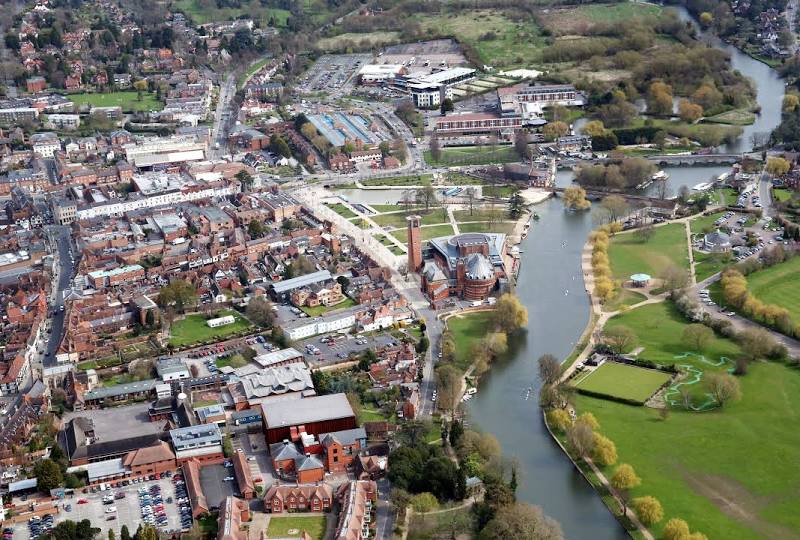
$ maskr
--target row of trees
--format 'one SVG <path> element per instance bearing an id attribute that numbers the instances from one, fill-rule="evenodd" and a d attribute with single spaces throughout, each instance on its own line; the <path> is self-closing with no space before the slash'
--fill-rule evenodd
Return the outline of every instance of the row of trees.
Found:
<path id="1" fill-rule="evenodd" d="M 589 237 L 589 241 L 592 248 L 592 271 L 595 279 L 594 284 L 594 294 L 599 298 L 601 302 L 605 302 L 613 298 L 616 293 L 618 285 L 613 278 L 610 266 L 610 261 L 608 255 L 608 249 L 610 241 L 610 232 L 611 226 L 606 228 L 601 228 L 592 232 Z"/>
<path id="2" fill-rule="evenodd" d="M 656 171 L 655 165 L 644 158 L 625 158 L 618 161 L 602 164 L 580 166 L 576 173 L 576 181 L 583 186 L 600 187 L 614 189 L 630 189 L 648 180 Z"/>
<path id="3" fill-rule="evenodd" d="M 794 337 L 800 336 L 800 325 L 795 322 L 787 309 L 781 306 L 764 302 L 753 295 L 748 289 L 747 279 L 739 270 L 732 268 L 723 272 L 721 281 L 723 296 L 725 302 L 747 317 L 789 336 Z"/>

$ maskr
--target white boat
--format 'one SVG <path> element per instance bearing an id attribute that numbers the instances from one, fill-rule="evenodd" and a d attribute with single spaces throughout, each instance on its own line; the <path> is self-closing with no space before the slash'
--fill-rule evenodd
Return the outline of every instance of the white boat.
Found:
<path id="1" fill-rule="evenodd" d="M 652 181 L 657 181 L 666 180 L 670 177 L 669 176 L 664 170 L 659 170 L 659 171 L 652 175 L 651 178 Z"/>

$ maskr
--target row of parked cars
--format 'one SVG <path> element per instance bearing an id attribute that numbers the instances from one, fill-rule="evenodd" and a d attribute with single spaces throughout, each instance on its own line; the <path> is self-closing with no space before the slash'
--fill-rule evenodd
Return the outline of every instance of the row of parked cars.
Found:
<path id="1" fill-rule="evenodd" d="M 168 522 L 168 518 L 166 514 L 160 485 L 151 485 L 148 491 L 148 487 L 142 487 L 138 489 L 140 509 L 143 521 L 148 524 L 163 529 L 167 528 Z"/>
<path id="2" fill-rule="evenodd" d="M 173 477 L 173 482 L 175 487 L 176 501 L 179 511 L 181 523 L 181 530 L 187 530 L 191 528 L 192 524 L 192 512 L 189 502 L 188 495 L 183 478 L 181 474 L 175 474 Z"/>
<path id="3" fill-rule="evenodd" d="M 33 516 L 28 523 L 31 540 L 36 540 L 39 536 L 44 535 L 51 531 L 54 525 L 54 519 L 51 514 L 47 514 L 41 517 Z M 4 536 L 5 538 L 5 531 Z"/>

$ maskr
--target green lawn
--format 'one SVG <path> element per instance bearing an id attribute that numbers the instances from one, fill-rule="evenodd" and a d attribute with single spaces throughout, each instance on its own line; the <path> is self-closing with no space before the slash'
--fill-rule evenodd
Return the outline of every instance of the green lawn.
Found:
<path id="1" fill-rule="evenodd" d="M 455 363 L 460 370 L 465 371 L 473 363 L 472 352 L 472 347 L 486 335 L 491 321 L 492 313 L 488 311 L 484 312 L 470 313 L 452 317 L 447 320 L 447 327 L 452 332 L 456 346 L 456 355 Z"/>
<path id="2" fill-rule="evenodd" d="M 712 231 L 715 227 L 714 223 L 718 218 L 722 216 L 724 212 L 716 212 L 709 215 L 704 215 L 691 220 L 690 225 L 691 233 L 697 235 Z"/>
<path id="3" fill-rule="evenodd" d="M 638 292 L 623 288 L 620 288 L 612 299 L 603 304 L 603 311 L 610 312 L 616 311 L 626 306 L 630 306 L 641 302 L 647 299 L 646 296 Z"/>
<path id="4" fill-rule="evenodd" d="M 774 304 L 786 308 L 793 320 L 800 321 L 800 282 L 798 278 L 800 274 L 800 257 L 795 257 L 785 262 L 747 275 L 748 290 L 757 298 L 768 304 Z"/>
<path id="5" fill-rule="evenodd" d="M 270 57 L 266 57 L 250 65 L 247 70 L 240 75 L 237 80 L 237 85 L 240 89 L 248 79 L 250 77 L 271 61 L 273 59 Z"/>
<path id="6" fill-rule="evenodd" d="M 612 362 L 606 362 L 594 371 L 584 376 L 579 375 L 575 384 L 576 388 L 614 397 L 632 400 L 643 403 L 671 378 L 669 374 L 661 371 Z"/>
<path id="7" fill-rule="evenodd" d="M 389 226 L 395 228 L 403 228 L 407 226 L 407 221 L 406 216 L 411 214 L 401 213 L 385 214 L 372 216 L 372 218 L 379 226 Z M 446 223 L 449 221 L 445 207 L 441 207 L 430 210 L 427 214 L 422 210 L 414 212 L 422 217 L 421 221 L 421 225 L 434 225 L 442 223 Z"/>
<path id="8" fill-rule="evenodd" d="M 409 206 L 397 204 L 371 204 L 368 206 L 380 213 L 386 212 L 390 212 L 405 211 L 416 208 L 420 208 L 420 205 L 411 205 Z"/>
<path id="9" fill-rule="evenodd" d="M 756 116 L 755 114 L 749 111 L 740 109 L 736 109 L 705 118 L 704 121 L 707 122 L 734 125 L 749 125 L 754 123 Z"/>
<path id="10" fill-rule="evenodd" d="M 235 368 L 242 367 L 248 363 L 246 359 L 240 354 L 236 354 L 225 358 L 220 358 L 215 360 L 215 363 L 218 368 L 229 366 Z"/>
<path id="11" fill-rule="evenodd" d="M 474 232 L 488 232 L 510 234 L 514 228 L 515 222 L 502 221 L 491 223 L 485 222 L 469 223 L 459 224 L 459 230 L 461 233 Z"/>
<path id="12" fill-rule="evenodd" d="M 519 158 L 512 147 L 508 146 L 499 147 L 494 151 L 488 146 L 467 146 L 463 147 L 452 147 L 442 148 L 439 161 L 433 159 L 430 151 L 425 151 L 424 156 L 426 162 L 430 164 L 439 165 L 481 165 L 495 163 L 517 162 Z"/>
<path id="13" fill-rule="evenodd" d="M 344 301 L 340 303 L 333 306 L 324 306 L 322 305 L 314 307 L 306 307 L 300 308 L 311 317 L 317 317 L 321 315 L 330 311 L 352 307 L 356 305 L 355 301 L 348 297 L 346 297 Z"/>
<path id="14" fill-rule="evenodd" d="M 658 277 L 664 269 L 672 265 L 688 270 L 688 250 L 684 225 L 677 223 L 654 228 L 654 235 L 646 242 L 642 242 L 633 234 L 618 234 L 611 239 L 609 250 L 609 257 L 613 274 L 617 279 L 626 279 L 634 273 L 647 273 L 654 277 Z"/>
<path id="15" fill-rule="evenodd" d="M 441 225 L 436 225 L 420 228 L 420 235 L 422 240 L 429 240 L 436 237 L 452 235 L 454 230 L 450 224 L 443 224 Z M 391 235 L 398 239 L 401 243 L 406 244 L 408 243 L 407 236 L 407 229 L 398 229 L 390 232 Z"/>
<path id="16" fill-rule="evenodd" d="M 786 540 L 800 537 L 800 515 L 797 511 L 797 487 L 800 483 L 800 468 L 790 465 L 797 462 L 800 445 L 800 431 L 786 428 L 800 420 L 800 372 L 772 363 L 757 363 L 740 381 L 743 397 L 741 401 L 711 412 L 695 413 L 674 409 L 666 420 L 659 420 L 656 412 L 648 408 L 631 406 L 579 395 L 576 399 L 577 412 L 591 411 L 600 422 L 600 431 L 616 444 L 620 463 L 630 463 L 642 479 L 641 486 L 632 490 L 631 497 L 652 495 L 663 504 L 665 519 L 650 530 L 660 539 L 663 526 L 669 518 L 679 517 L 687 521 L 690 527 L 714 539 L 752 540 L 765 538 Z"/>
<path id="17" fill-rule="evenodd" d="M 791 200 L 795 193 L 795 191 L 789 189 L 779 188 L 772 188 L 772 196 L 775 201 L 780 202 L 785 202 Z"/>
<path id="18" fill-rule="evenodd" d="M 306 531 L 310 535 L 313 540 L 322 540 L 325 532 L 327 516 L 321 515 L 310 517 L 278 516 L 271 516 L 269 522 L 266 534 L 266 538 L 287 538 L 300 537 L 302 531 Z"/>
<path id="19" fill-rule="evenodd" d="M 231 324 L 215 328 L 211 328 L 206 324 L 207 318 L 202 314 L 192 314 L 174 322 L 170 330 L 171 336 L 169 342 L 173 346 L 178 347 L 209 340 L 223 338 L 250 328 L 253 326 L 242 315 L 233 310 L 227 310 L 221 313 L 221 316 L 233 315 L 237 321 Z"/>
<path id="20" fill-rule="evenodd" d="M 366 179 L 360 182 L 366 186 L 401 186 L 422 185 L 433 180 L 433 174 L 424 174 L 422 175 L 396 176 L 392 177 L 371 179 Z"/>
<path id="21" fill-rule="evenodd" d="M 342 203 L 337 203 L 328 205 L 332 210 L 338 214 L 346 219 L 354 218 L 359 216 Z"/>
<path id="22" fill-rule="evenodd" d="M 718 195 L 719 200 L 720 204 L 731 206 L 737 204 L 738 198 L 738 191 L 732 188 L 723 188 L 715 191 Z"/>
<path id="23" fill-rule="evenodd" d="M 501 220 L 507 217 L 507 210 L 502 206 L 496 206 L 495 208 L 483 207 L 475 207 L 471 214 L 469 210 L 457 210 L 453 212 L 454 217 L 458 223 L 464 222 L 483 221 L 489 221 L 493 219 L 497 221 Z"/>
<path id="24" fill-rule="evenodd" d="M 155 94 L 145 93 L 142 96 L 142 101 L 138 100 L 138 95 L 136 91 L 118 91 L 120 92 L 71 94 L 66 97 L 78 106 L 87 105 L 91 106 L 104 107 L 120 106 L 124 112 L 139 111 L 156 111 L 163 109 L 163 103 L 156 99 Z"/>
<path id="25" fill-rule="evenodd" d="M 511 196 L 517 188 L 516 186 L 496 186 L 492 185 L 490 186 L 484 186 L 482 189 L 482 195 L 485 197 L 490 197 L 507 198 Z"/>
<path id="26" fill-rule="evenodd" d="M 363 406 L 359 412 L 358 419 L 360 424 L 367 422 L 389 421 L 393 423 L 395 419 L 386 415 L 382 410 L 377 409 Z"/>
<path id="27" fill-rule="evenodd" d="M 271 19 L 275 27 L 286 27 L 286 21 L 291 14 L 288 10 L 276 8 L 267 8 L 258 0 L 241 0 L 241 8 L 218 8 L 216 2 L 204 2 L 200 0 L 178 0 L 173 3 L 176 10 L 180 10 L 190 17 L 195 24 L 201 24 L 236 19 L 243 15 L 255 14 L 255 19 L 260 19 L 263 24 L 269 25 Z"/>
<path id="28" fill-rule="evenodd" d="M 732 261 L 732 257 L 730 253 L 702 253 L 694 250 L 693 256 L 695 263 L 695 267 L 696 280 L 700 282 L 721 271 L 725 268 L 730 265 Z"/>

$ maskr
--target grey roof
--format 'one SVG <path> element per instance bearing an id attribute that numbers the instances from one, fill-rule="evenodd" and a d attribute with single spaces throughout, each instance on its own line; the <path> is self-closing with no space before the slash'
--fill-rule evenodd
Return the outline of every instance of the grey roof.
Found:
<path id="1" fill-rule="evenodd" d="M 30 489 L 36 488 L 37 484 L 37 478 L 34 477 L 13 482 L 9 483 L 8 488 L 9 493 L 13 493 Z"/>
<path id="2" fill-rule="evenodd" d="M 160 382 L 155 379 L 140 381 L 116 385 L 109 387 L 97 388 L 84 394 L 84 400 L 103 399 L 133 393 L 143 392 L 145 391 L 149 392 L 153 390 L 156 384 Z"/>
<path id="3" fill-rule="evenodd" d="M 351 417 L 355 415 L 345 394 L 338 393 L 329 395 L 310 397 L 297 400 L 282 401 L 271 403 L 267 406 L 262 406 L 262 413 L 267 427 L 271 428 L 285 426 L 291 426 L 311 422 Z"/>
<path id="4" fill-rule="evenodd" d="M 505 245 L 506 235 L 501 233 L 465 233 L 459 235 L 440 237 L 434 238 L 430 240 L 430 246 L 441 254 L 446 261 L 450 270 L 454 270 L 459 257 L 459 253 L 458 246 L 462 245 L 483 244 L 488 244 L 489 262 L 494 266 L 498 266 L 503 264 L 503 246 Z"/>
<path id="5" fill-rule="evenodd" d="M 248 399 L 256 399 L 278 394 L 284 394 L 292 392 L 299 392 L 314 388 L 309 369 L 302 363 L 294 363 L 282 366 L 261 369 L 251 364 L 235 370 L 236 375 L 240 378 L 240 383 L 243 390 Z"/>
<path id="6" fill-rule="evenodd" d="M 86 467 L 87 474 L 90 481 L 105 478 L 112 476 L 120 475 L 125 473 L 125 468 L 122 462 L 122 458 L 115 458 L 117 459 L 106 460 L 87 464 Z"/>
<path id="7" fill-rule="evenodd" d="M 427 261 L 425 265 L 423 272 L 425 279 L 429 282 L 433 282 L 446 280 L 447 277 L 438 265 L 431 261 Z"/>
<path id="8" fill-rule="evenodd" d="M 724 245 L 730 243 L 730 236 L 727 234 L 718 230 L 712 232 L 705 235 L 704 240 L 706 243 L 718 245 Z"/>
<path id="9" fill-rule="evenodd" d="M 217 444 L 221 441 L 221 434 L 219 428 L 216 424 L 200 424 L 202 425 L 191 426 L 175 429 L 170 431 L 170 436 L 174 447 L 176 451 L 189 447 L 208 446 L 206 445 Z"/>
<path id="10" fill-rule="evenodd" d="M 280 461 L 290 459 L 296 459 L 304 457 L 302 453 L 299 452 L 295 444 L 290 442 L 286 443 L 282 442 L 278 442 L 270 445 L 270 454 L 272 457 L 273 461 Z"/>
<path id="11" fill-rule="evenodd" d="M 265 368 L 277 363 L 296 358 L 302 358 L 303 354 L 291 347 L 289 348 L 275 351 L 257 356 L 252 360 Z"/>
<path id="12" fill-rule="evenodd" d="M 466 275 L 467 279 L 484 280 L 490 279 L 494 277 L 494 271 L 492 266 L 484 255 L 477 253 L 473 253 L 468 256 L 466 262 Z"/>
<path id="13" fill-rule="evenodd" d="M 357 428 L 322 434 L 319 437 L 322 444 L 327 446 L 327 440 L 335 440 L 344 446 L 349 446 L 360 440 L 366 440 L 367 437 L 366 432 L 363 427 L 361 428 Z"/>
<path id="14" fill-rule="evenodd" d="M 272 287 L 275 292 L 279 294 L 286 293 L 298 288 L 306 286 L 323 281 L 332 279 L 331 273 L 327 270 L 322 270 L 294 278 L 273 283 Z"/>
<path id="15" fill-rule="evenodd" d="M 183 372 L 188 372 L 189 370 L 185 363 L 179 358 L 165 358 L 157 361 L 156 365 L 157 373 L 161 376 L 168 374 Z"/>
<path id="16" fill-rule="evenodd" d="M 297 471 L 311 470 L 323 468 L 323 464 L 315 457 L 313 456 L 302 456 L 294 461 L 295 463 Z"/>

